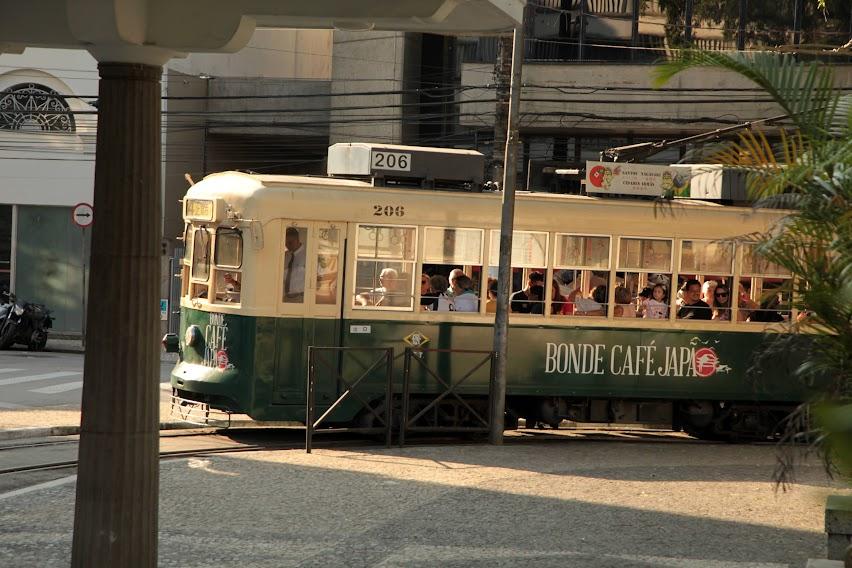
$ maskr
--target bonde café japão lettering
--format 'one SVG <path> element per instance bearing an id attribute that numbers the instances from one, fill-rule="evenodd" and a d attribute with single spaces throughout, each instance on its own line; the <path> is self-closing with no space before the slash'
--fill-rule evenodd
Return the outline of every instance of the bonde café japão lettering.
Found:
<path id="1" fill-rule="evenodd" d="M 697 345 L 686 347 L 670 346 L 658 347 L 654 344 L 646 345 L 636 345 L 576 343 L 547 343 L 545 355 L 545 373 L 554 374 L 602 375 L 606 374 L 632 376 L 695 377 L 707 377 L 718 372 L 730 372 L 730 367 L 720 364 L 714 348 Z"/>

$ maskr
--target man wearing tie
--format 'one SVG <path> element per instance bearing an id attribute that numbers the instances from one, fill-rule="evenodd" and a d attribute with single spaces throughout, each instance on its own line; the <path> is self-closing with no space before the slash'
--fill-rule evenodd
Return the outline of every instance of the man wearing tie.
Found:
<path id="1" fill-rule="evenodd" d="M 302 303 L 304 298 L 306 255 L 306 246 L 300 241 L 299 230 L 295 227 L 287 227 L 285 234 L 285 268 L 283 301 L 286 303 Z"/>

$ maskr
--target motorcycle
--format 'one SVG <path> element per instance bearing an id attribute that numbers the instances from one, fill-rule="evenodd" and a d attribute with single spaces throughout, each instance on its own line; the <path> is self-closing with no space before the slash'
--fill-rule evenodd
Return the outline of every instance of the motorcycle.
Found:
<path id="1" fill-rule="evenodd" d="M 16 343 L 24 345 L 31 351 L 40 351 L 45 347 L 48 337 L 48 329 L 53 325 L 49 310 L 41 304 L 26 302 L 18 302 L 14 294 L 4 293 L 8 301 L 0 306 L 0 349 L 7 349 Z"/>

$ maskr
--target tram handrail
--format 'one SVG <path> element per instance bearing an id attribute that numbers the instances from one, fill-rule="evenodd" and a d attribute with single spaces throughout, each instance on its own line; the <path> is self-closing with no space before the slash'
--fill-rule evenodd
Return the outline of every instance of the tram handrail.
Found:
<path id="1" fill-rule="evenodd" d="M 391 446 L 393 393 L 393 348 L 363 347 L 342 347 L 308 346 L 307 398 L 306 407 L 306 453 L 312 453 L 312 439 L 322 422 L 351 395 L 377 420 L 383 424 L 383 428 L 347 428 L 346 431 L 374 432 L 384 430 L 387 448 Z M 318 361 L 333 373 L 334 378 L 345 385 L 346 389 L 329 407 L 320 417 L 315 420 L 316 369 Z M 380 352 L 379 356 L 372 362 L 360 376 L 351 383 L 343 377 L 343 373 L 336 368 L 336 360 L 331 365 L 326 358 L 321 356 L 322 352 L 345 353 L 358 352 Z M 355 391 L 358 385 L 375 369 L 379 366 L 383 361 L 386 368 L 385 418 L 379 413 Z M 334 429 L 338 432 L 343 429 Z"/>

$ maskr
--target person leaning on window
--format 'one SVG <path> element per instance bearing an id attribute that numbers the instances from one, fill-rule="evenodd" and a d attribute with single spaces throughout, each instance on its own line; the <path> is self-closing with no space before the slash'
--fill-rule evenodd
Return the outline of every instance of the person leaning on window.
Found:
<path id="1" fill-rule="evenodd" d="M 711 320 L 712 313 L 709 305 L 701 299 L 702 287 L 701 283 L 695 279 L 688 279 L 681 288 L 683 300 L 683 304 L 677 312 L 678 319 Z"/>
<path id="2" fill-rule="evenodd" d="M 478 305 L 479 299 L 473 289 L 473 281 L 465 274 L 457 275 L 453 282 L 453 303 L 454 311 L 461 312 L 474 312 L 478 311 Z"/>
<path id="3" fill-rule="evenodd" d="M 401 307 L 410 307 L 409 298 L 398 292 L 400 278 L 398 271 L 392 268 L 385 268 L 380 271 L 379 278 L 380 286 L 369 291 L 358 295 L 355 300 L 362 306 Z"/>
<path id="4" fill-rule="evenodd" d="M 526 287 L 519 291 L 512 294 L 510 301 L 511 313 L 543 313 L 540 305 L 537 312 L 532 310 L 537 306 L 536 302 L 540 303 L 543 299 L 543 293 L 536 299 L 531 298 L 532 292 L 532 287 L 537 286 L 542 287 L 544 282 L 544 275 L 541 272 L 535 271 L 529 273 Z"/>

